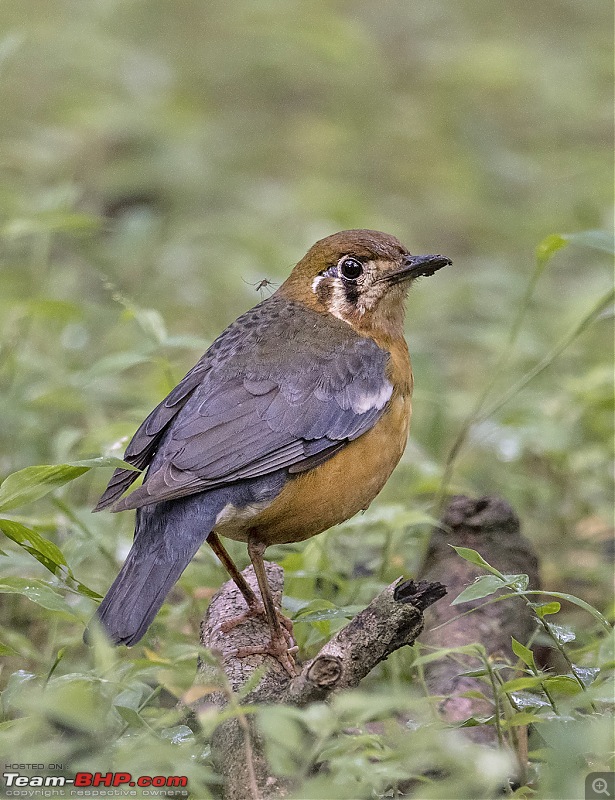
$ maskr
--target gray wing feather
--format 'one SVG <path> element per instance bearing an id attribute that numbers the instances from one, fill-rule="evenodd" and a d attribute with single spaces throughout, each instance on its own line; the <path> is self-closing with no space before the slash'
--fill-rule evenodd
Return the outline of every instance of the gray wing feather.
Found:
<path id="1" fill-rule="evenodd" d="M 207 367 L 204 357 L 197 364 L 172 391 L 148 416 L 134 435 L 124 454 L 124 460 L 141 470 L 151 462 L 163 434 L 202 379 Z M 99 511 L 114 504 L 139 476 L 138 471 L 119 468 L 114 471 L 110 482 L 93 511 Z"/>
<path id="2" fill-rule="evenodd" d="M 369 430 L 382 414 L 393 390 L 386 376 L 388 353 L 338 320 L 327 320 L 328 330 L 317 335 L 312 311 L 284 301 L 285 333 L 292 346 L 280 349 L 280 335 L 263 336 L 263 307 L 269 302 L 270 327 L 274 333 L 281 325 L 274 297 L 247 313 L 225 332 L 197 365 L 141 426 L 126 453 L 150 464 L 147 477 L 142 487 L 114 505 L 114 510 L 138 507 L 223 486 L 236 481 L 261 476 L 285 467 L 294 473 L 316 466 L 352 440 Z M 262 325 L 258 335 L 254 334 L 254 325 L 247 325 L 241 337 L 232 329 L 258 313 Z M 117 480 L 113 488 L 114 500 L 117 496 Z M 101 502 L 112 489 L 111 483 Z"/>

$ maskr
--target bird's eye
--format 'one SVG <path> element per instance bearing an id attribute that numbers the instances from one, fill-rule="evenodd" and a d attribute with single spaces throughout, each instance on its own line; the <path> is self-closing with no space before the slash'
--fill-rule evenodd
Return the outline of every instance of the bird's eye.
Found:
<path id="1" fill-rule="evenodd" d="M 344 257 L 339 263 L 339 268 L 341 276 L 345 279 L 350 280 L 357 280 L 363 272 L 363 264 L 358 259 L 351 257 Z"/>

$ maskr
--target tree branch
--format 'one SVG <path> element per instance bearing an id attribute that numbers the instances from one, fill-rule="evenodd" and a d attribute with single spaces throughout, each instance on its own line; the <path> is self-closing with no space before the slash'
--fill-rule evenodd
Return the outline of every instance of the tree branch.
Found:
<path id="1" fill-rule="evenodd" d="M 201 628 L 201 645 L 218 655 L 218 663 L 200 663 L 198 683 L 204 684 L 202 700 L 190 704 L 196 714 L 213 706 L 232 710 L 235 714 L 217 727 L 211 742 L 217 768 L 224 779 L 224 800 L 285 798 L 293 789 L 292 779 L 272 776 L 265 757 L 264 744 L 251 715 L 241 712 L 235 693 L 242 693 L 241 708 L 256 704 L 288 704 L 298 706 L 327 699 L 332 693 L 357 686 L 365 676 L 394 651 L 415 641 L 427 620 L 427 629 L 421 641 L 434 647 L 454 647 L 480 642 L 491 658 L 510 653 L 511 636 L 526 642 L 535 624 L 524 605 L 513 600 L 487 605 L 481 600 L 453 607 L 448 603 L 438 603 L 423 616 L 423 612 L 446 594 L 445 581 L 452 600 L 482 572 L 461 558 L 448 545 L 453 544 L 474 548 L 505 573 L 526 572 L 533 587 L 539 586 L 537 558 L 528 542 L 522 537 L 518 518 L 508 504 L 497 498 L 472 499 L 460 496 L 452 500 L 438 529 L 434 531 L 421 582 L 399 580 L 385 589 L 326 644 L 315 657 L 301 666 L 299 674 L 292 679 L 282 665 L 268 654 L 236 658 L 237 649 L 266 646 L 271 635 L 265 617 L 250 617 L 225 633 L 222 624 L 246 611 L 244 599 L 232 581 L 225 583 L 212 599 Z M 444 697 L 439 710 L 446 721 L 455 725 L 471 716 L 492 715 L 494 706 L 476 693 L 485 693 L 485 684 L 480 678 L 460 677 L 460 673 L 481 665 L 478 659 L 466 656 L 454 659 L 445 658 L 425 664 L 425 674 L 430 693 Z M 276 607 L 280 607 L 284 573 L 278 565 L 265 564 Z M 478 743 L 491 744 L 498 742 L 494 727 L 483 725 L 463 731 Z M 251 587 L 259 593 L 251 566 L 242 573 Z M 471 614 L 459 617 L 465 610 L 483 606 Z"/>
<path id="2" fill-rule="evenodd" d="M 245 612 L 245 602 L 232 581 L 227 582 L 213 597 L 201 627 L 201 644 L 217 653 L 232 692 L 240 691 L 261 667 L 265 670 L 258 683 L 242 701 L 243 705 L 270 703 L 301 705 L 317 700 L 325 700 L 332 692 L 354 687 L 380 662 L 397 649 L 412 644 L 423 629 L 423 610 L 447 593 L 445 587 L 439 583 L 404 581 L 400 579 L 386 588 L 361 612 L 329 641 L 315 657 L 302 666 L 299 675 L 292 680 L 282 665 L 269 655 L 253 655 L 243 658 L 236 658 L 237 649 L 266 645 L 271 635 L 265 617 L 251 617 L 224 634 L 221 629 L 222 623 Z M 225 800 L 242 800 L 253 795 L 250 777 L 253 772 L 262 798 L 284 797 L 291 789 L 291 783 L 269 775 L 262 742 L 251 720 L 247 739 L 244 718 L 234 717 L 221 724 L 215 732 L 212 743 L 217 767 L 225 778 Z M 275 603 L 279 608 L 283 584 L 283 571 L 278 565 L 267 563 L 266 568 Z M 210 685 L 219 681 L 219 670 L 215 664 L 202 662 L 199 666 L 199 683 Z M 222 687 L 219 692 L 205 694 L 207 706 L 227 707 L 229 700 L 228 693 Z M 250 585 L 258 592 L 253 570 L 250 566 L 242 573 Z M 190 706 L 197 715 L 204 706 L 200 700 Z M 246 743 L 252 752 L 253 764 L 246 764 Z"/>

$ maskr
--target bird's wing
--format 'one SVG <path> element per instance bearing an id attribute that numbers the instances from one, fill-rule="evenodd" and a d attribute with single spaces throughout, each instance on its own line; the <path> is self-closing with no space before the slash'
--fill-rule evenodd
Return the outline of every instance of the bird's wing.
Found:
<path id="1" fill-rule="evenodd" d="M 196 387 L 191 385 L 188 375 L 174 405 L 168 397 L 141 427 L 129 449 L 146 453 L 148 436 L 162 436 L 143 485 L 115 506 L 115 510 L 137 507 L 200 492 L 286 468 L 293 473 L 312 468 L 352 440 L 369 430 L 382 414 L 393 392 L 386 374 L 388 354 L 369 339 L 357 335 L 346 323 L 329 319 L 288 301 L 279 309 L 271 298 L 254 335 L 243 317 L 242 335 L 234 335 L 232 325 L 210 350 L 206 368 L 201 369 Z M 180 403 L 171 420 L 167 415 Z M 228 337 L 235 343 L 233 347 L 223 340 Z"/>
<path id="2" fill-rule="evenodd" d="M 124 453 L 123 460 L 136 467 L 136 471 L 123 468 L 116 469 L 105 491 L 93 511 L 99 511 L 114 504 L 140 475 L 140 471 L 150 463 L 163 436 L 168 427 L 202 379 L 207 367 L 202 358 L 197 364 L 159 405 L 151 412 L 138 429 Z"/>

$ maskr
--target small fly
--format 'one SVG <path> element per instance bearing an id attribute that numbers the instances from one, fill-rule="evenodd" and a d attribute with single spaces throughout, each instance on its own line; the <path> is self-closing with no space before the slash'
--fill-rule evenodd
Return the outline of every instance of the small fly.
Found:
<path id="1" fill-rule="evenodd" d="M 269 287 L 275 287 L 278 285 L 269 280 L 265 278 L 257 282 L 253 283 L 247 281 L 242 278 L 243 282 L 250 286 L 254 287 L 256 292 L 260 292 L 261 299 L 264 299 L 264 293 L 267 289 L 270 297 L 274 290 Z"/>

